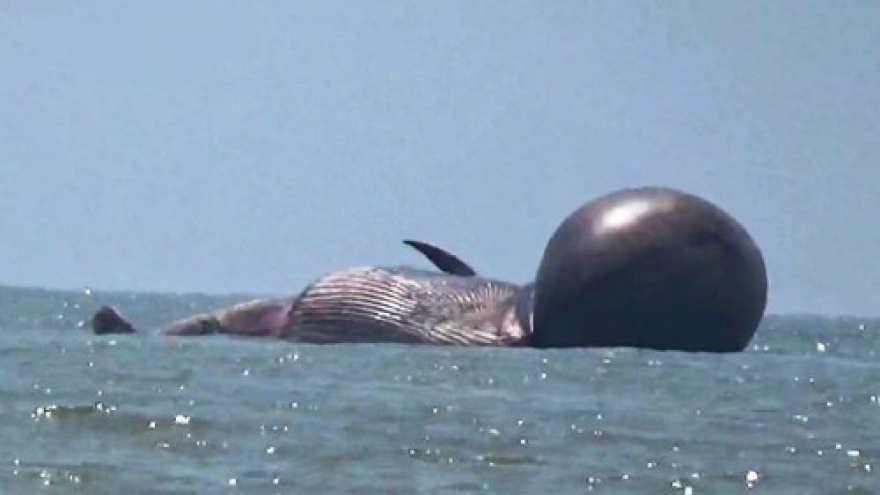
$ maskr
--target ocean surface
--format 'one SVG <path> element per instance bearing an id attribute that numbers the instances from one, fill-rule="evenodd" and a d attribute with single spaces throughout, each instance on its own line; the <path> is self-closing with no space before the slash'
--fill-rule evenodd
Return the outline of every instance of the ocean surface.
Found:
<path id="1" fill-rule="evenodd" d="M 554 350 L 462 348 L 391 345 L 302 345 L 275 340 L 223 337 L 164 337 L 151 333 L 97 337 L 88 331 L 86 320 L 99 304 L 113 303 L 143 328 L 156 328 L 178 317 L 244 300 L 245 296 L 218 296 L 54 291 L 0 287 L 0 494 L 189 494 L 360 493 L 364 494 L 569 493 L 648 494 L 880 494 L 880 319 L 768 315 L 747 353 L 714 355 L 622 349 Z"/>

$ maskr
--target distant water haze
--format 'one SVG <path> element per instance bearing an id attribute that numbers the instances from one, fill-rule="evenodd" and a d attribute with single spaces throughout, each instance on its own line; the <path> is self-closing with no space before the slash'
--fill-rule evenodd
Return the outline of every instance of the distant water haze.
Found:
<path id="1" fill-rule="evenodd" d="M 267 2 L 86 2 L 4 2 L 0 13 L 0 283 L 66 289 L 94 288 L 178 292 L 293 294 L 325 271 L 357 265 L 425 263 L 399 240 L 425 239 L 447 247 L 485 274 L 522 283 L 532 278 L 547 239 L 563 217 L 586 200 L 620 187 L 653 184 L 682 188 L 713 200 L 742 221 L 765 251 L 771 284 L 770 313 L 878 314 L 880 303 L 877 213 L 880 209 L 880 4 L 873 2 L 553 2 Z"/>

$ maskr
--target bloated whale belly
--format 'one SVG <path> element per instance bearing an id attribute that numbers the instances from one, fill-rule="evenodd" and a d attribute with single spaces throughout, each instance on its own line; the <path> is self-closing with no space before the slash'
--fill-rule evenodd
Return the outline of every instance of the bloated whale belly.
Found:
<path id="1" fill-rule="evenodd" d="M 366 267 L 333 272 L 319 279 L 304 289 L 292 304 L 289 321 L 280 335 L 286 339 L 311 343 L 378 342 L 419 343 L 457 345 L 517 345 L 528 337 L 527 324 L 522 324 L 518 308 L 521 289 L 519 285 L 475 276 L 467 277 L 403 267 Z"/>

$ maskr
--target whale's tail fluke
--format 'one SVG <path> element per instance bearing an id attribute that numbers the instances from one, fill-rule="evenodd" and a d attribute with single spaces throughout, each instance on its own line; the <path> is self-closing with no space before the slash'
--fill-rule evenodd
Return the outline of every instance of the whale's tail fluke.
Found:
<path id="1" fill-rule="evenodd" d="M 278 337 L 287 322 L 291 301 L 283 299 L 256 299 L 211 312 L 193 315 L 171 322 L 159 332 L 166 335 L 191 336 L 217 334 L 225 334 L 254 337 Z M 104 305 L 100 307 L 92 317 L 91 326 L 95 334 L 108 334 L 135 333 L 136 329 L 129 320 L 113 307 Z"/>
<path id="2" fill-rule="evenodd" d="M 91 327 L 95 334 L 107 334 L 130 333 L 135 333 L 136 331 L 134 327 L 128 319 L 122 316 L 120 312 L 111 306 L 103 305 L 94 314 L 91 320 Z"/>

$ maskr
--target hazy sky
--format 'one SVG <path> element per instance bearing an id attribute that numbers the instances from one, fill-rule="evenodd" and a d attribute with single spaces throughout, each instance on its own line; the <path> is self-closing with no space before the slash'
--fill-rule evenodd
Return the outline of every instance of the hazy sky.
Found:
<path id="1" fill-rule="evenodd" d="M 709 198 L 741 220 L 764 250 L 771 282 L 770 312 L 880 313 L 880 2 L 777 1 L 773 2 L 424 1 L 21 1 L 0 2 L 0 283 L 51 287 L 294 294 L 312 279 L 332 269 L 369 264 L 428 264 L 399 242 L 408 236 L 436 242 L 461 255 L 485 274 L 516 281 L 531 280 L 546 240 L 563 217 L 586 200 L 619 187 L 653 184 L 682 188 Z"/>

